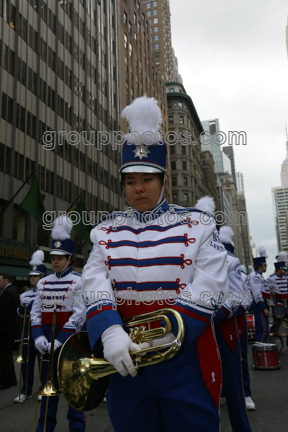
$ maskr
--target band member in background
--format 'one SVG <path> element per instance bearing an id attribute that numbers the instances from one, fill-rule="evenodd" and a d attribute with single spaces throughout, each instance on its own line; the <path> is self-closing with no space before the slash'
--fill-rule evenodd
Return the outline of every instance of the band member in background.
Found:
<path id="1" fill-rule="evenodd" d="M 20 295 L 20 306 L 17 311 L 19 316 L 22 318 L 24 317 L 24 309 L 26 304 L 26 322 L 22 324 L 25 326 L 24 335 L 24 340 L 22 356 L 25 363 L 21 363 L 21 372 L 23 380 L 23 385 L 20 394 L 14 400 L 14 402 L 23 402 L 25 399 L 25 394 L 27 398 L 32 398 L 32 393 L 34 377 L 34 366 L 36 357 L 38 357 L 38 365 L 39 363 L 39 356 L 37 356 L 38 351 L 35 347 L 31 334 L 30 318 L 29 317 L 32 306 L 36 296 L 37 284 L 41 278 L 46 276 L 47 267 L 43 265 L 44 257 L 44 252 L 41 250 L 37 250 L 32 256 L 30 263 L 30 271 L 29 273 L 31 288 Z M 27 341 L 29 344 L 29 355 L 27 359 L 28 348 Z M 43 399 L 39 394 L 38 399 L 39 400 Z M 30 326 L 30 330 L 28 332 L 28 325 Z M 30 337 L 28 341 L 28 335 L 30 332 Z M 28 367 L 27 365 L 27 361 L 28 359 Z"/>
<path id="2" fill-rule="evenodd" d="M 85 316 L 86 308 L 80 296 L 81 290 L 81 274 L 72 271 L 73 259 L 75 255 L 76 243 L 70 239 L 70 234 L 72 227 L 72 221 L 65 216 L 56 219 L 52 233 L 52 237 L 53 241 L 50 255 L 54 273 L 40 280 L 37 285 L 37 291 L 31 312 L 31 318 L 32 334 L 37 350 L 44 355 L 41 377 L 42 383 L 45 385 L 48 367 L 48 362 L 44 362 L 44 358 L 49 360 L 49 355 L 51 348 L 51 340 L 54 304 L 56 298 L 57 306 L 56 325 L 54 347 L 55 354 L 54 361 L 54 371 L 57 371 L 57 362 L 60 348 L 70 335 L 80 330 L 85 321 Z M 69 406 L 67 417 L 69 421 L 69 432 L 77 431 L 82 432 L 86 430 L 86 414 L 76 410 Z M 56 424 L 56 419 L 59 396 L 49 397 L 46 432 L 50 432 L 54 431 Z M 40 415 L 36 431 L 43 432 L 44 428 L 46 403 L 47 397 L 43 395 L 41 404 Z M 58 389 L 57 377 L 55 384 Z M 75 302 L 75 298 L 78 298 L 79 302 Z"/>
<path id="3" fill-rule="evenodd" d="M 255 338 L 256 342 L 262 342 L 266 343 L 269 332 L 269 325 L 268 323 L 269 311 L 265 302 L 262 295 L 262 292 L 267 290 L 265 289 L 266 282 L 262 274 L 267 270 L 266 257 L 267 259 L 266 251 L 263 247 L 259 247 L 259 257 L 253 258 L 254 270 L 256 270 L 249 275 L 248 280 L 253 299 L 251 306 L 252 311 L 255 316 Z"/>
<path id="4" fill-rule="evenodd" d="M 201 210 L 183 208 L 168 204 L 164 196 L 167 162 L 167 148 L 159 133 L 162 121 L 161 112 L 155 99 L 144 97 L 133 100 L 132 104 L 124 109 L 122 115 L 128 120 L 131 133 L 123 145 L 121 173 L 121 180 L 127 200 L 132 208 L 129 212 L 112 215 L 109 221 L 99 223 L 91 232 L 93 248 L 82 274 L 82 289 L 88 296 L 105 291 L 110 303 L 100 297 L 87 307 L 87 328 L 91 347 L 102 341 L 105 359 L 114 366 L 119 373 L 111 375 L 107 399 L 110 418 L 116 432 L 165 432 L 179 430 L 183 432 L 197 431 L 210 432 L 219 430 L 219 414 L 218 410 L 221 382 L 221 366 L 211 318 L 225 300 L 228 290 L 226 260 L 227 252 L 216 236 L 215 225 L 209 215 L 205 215 L 206 225 L 200 222 Z M 123 328 L 122 319 L 168 307 L 179 311 L 184 320 L 185 334 L 183 345 L 175 357 L 166 362 L 144 367 L 137 372 L 129 352 L 139 350 L 139 345 L 132 342 Z M 163 338 L 152 342 L 152 346 L 174 340 L 177 329 L 172 318 L 172 332 Z M 218 295 L 222 298 L 219 303 L 212 297 Z M 147 144 L 149 133 L 152 140 Z"/>

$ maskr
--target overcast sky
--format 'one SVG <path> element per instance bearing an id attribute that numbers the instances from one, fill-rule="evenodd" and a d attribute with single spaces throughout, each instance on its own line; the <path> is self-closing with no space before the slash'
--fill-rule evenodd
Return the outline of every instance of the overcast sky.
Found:
<path id="1" fill-rule="evenodd" d="M 185 89 L 193 101 L 201 121 L 218 117 L 222 132 L 235 131 L 245 131 L 247 135 L 247 146 L 234 146 L 236 171 L 243 172 L 247 208 L 250 226 L 250 234 L 257 247 L 265 246 L 269 255 L 267 276 L 275 270 L 273 265 L 277 251 L 272 202 L 271 187 L 280 186 L 280 176 L 281 164 L 286 156 L 286 143 L 285 121 L 288 125 L 288 64 L 286 42 L 286 31 L 288 11 L 288 0 L 244 0 L 240 1 L 226 0 L 170 0 L 172 32 L 172 45 L 178 58 L 179 72 L 182 76 Z"/>

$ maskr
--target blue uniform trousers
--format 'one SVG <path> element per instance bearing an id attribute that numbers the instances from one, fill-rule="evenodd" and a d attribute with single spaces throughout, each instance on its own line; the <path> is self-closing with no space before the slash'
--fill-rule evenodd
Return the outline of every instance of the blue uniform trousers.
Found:
<path id="1" fill-rule="evenodd" d="M 86 428 L 86 413 L 78 411 L 69 405 L 68 404 L 69 410 L 68 408 L 67 418 L 69 422 L 69 432 L 85 432 Z M 53 432 L 56 426 L 57 421 L 56 417 L 57 415 L 57 411 L 59 396 L 52 396 L 48 398 L 48 406 L 46 428 L 46 432 Z M 43 432 L 47 397 L 42 397 L 42 400 L 40 410 L 40 417 L 37 425 L 36 432 Z M 43 358 L 41 374 L 41 380 L 44 386 L 45 385 L 48 369 L 49 359 L 49 355 L 45 354 Z M 61 349 L 60 348 L 55 351 L 54 356 L 54 382 L 57 389 L 59 388 L 57 376 L 57 367 L 58 357 Z M 43 329 L 49 342 L 51 339 L 51 326 L 46 325 L 42 325 Z M 56 335 L 60 332 L 60 327 L 58 324 L 56 327 Z"/>
<path id="2" fill-rule="evenodd" d="M 219 358 L 214 359 L 215 373 L 209 369 L 208 377 L 211 381 L 211 385 L 217 384 L 217 404 L 215 402 L 215 394 L 213 399 L 210 392 L 205 384 L 202 373 L 203 369 L 200 364 L 197 346 L 195 342 L 184 352 L 183 348 L 176 356 L 169 361 L 146 367 L 140 368 L 136 377 L 123 377 L 118 373 L 111 376 L 109 389 L 107 397 L 110 418 L 115 432 L 173 432 L 177 431 L 186 432 L 196 431 L 201 432 L 219 432 L 219 420 L 218 404 L 221 386 L 221 370 Z M 215 351 L 219 352 L 215 344 Z M 216 373 L 216 362 L 218 369 Z M 215 380 L 217 374 L 217 383 Z"/>
<path id="3" fill-rule="evenodd" d="M 255 338 L 256 342 L 259 342 L 266 343 L 267 341 L 268 336 L 269 332 L 269 328 L 268 317 L 265 316 L 263 310 L 260 310 L 258 306 L 256 305 L 254 301 L 253 301 L 252 305 L 251 305 L 253 313 L 255 317 Z"/>
<path id="4" fill-rule="evenodd" d="M 242 338 L 240 342 L 241 353 L 242 365 L 242 373 L 245 396 L 246 397 L 251 397 L 250 381 L 250 377 L 248 365 L 248 360 L 247 356 L 248 350 L 248 339 L 247 322 L 246 317 L 244 312 L 244 314 L 245 330 Z"/>
<path id="5" fill-rule="evenodd" d="M 242 376 L 241 359 L 240 346 L 235 318 L 233 317 L 229 319 L 231 327 L 235 326 L 231 332 L 231 337 L 235 339 L 233 348 L 235 348 L 234 353 L 223 336 L 221 324 L 215 326 L 216 337 L 221 356 L 222 366 L 223 386 L 231 424 L 233 432 L 251 432 L 251 429 L 246 408 L 243 386 Z"/>
<path id="6" fill-rule="evenodd" d="M 22 356 L 25 362 L 21 364 L 21 371 L 22 375 L 23 383 L 21 391 L 21 394 L 25 394 L 26 386 L 27 382 L 27 396 L 31 396 L 33 387 L 35 360 L 37 356 L 38 362 L 39 367 L 39 359 L 40 359 L 38 350 L 35 347 L 34 342 L 31 336 L 31 331 L 30 333 L 29 346 L 28 367 L 27 371 L 27 365 L 26 361 L 27 357 L 28 345 L 26 344 L 23 345 L 23 351 Z M 27 342 L 28 332 L 28 324 L 25 324 L 24 337 L 24 342 Z"/>

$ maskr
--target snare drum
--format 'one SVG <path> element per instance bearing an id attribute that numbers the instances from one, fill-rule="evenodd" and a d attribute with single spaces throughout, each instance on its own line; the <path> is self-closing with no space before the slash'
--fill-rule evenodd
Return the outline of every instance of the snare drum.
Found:
<path id="1" fill-rule="evenodd" d="M 273 314 L 275 318 L 281 319 L 285 317 L 287 313 L 287 310 L 284 304 L 279 302 L 278 304 L 277 302 L 273 308 Z"/>
<path id="2" fill-rule="evenodd" d="M 248 342 L 256 341 L 255 340 L 255 316 L 253 315 L 246 315 L 247 323 L 247 328 Z"/>
<path id="3" fill-rule="evenodd" d="M 288 319 L 284 319 L 277 321 L 275 324 L 275 332 L 278 336 L 283 337 L 287 337 L 288 335 Z"/>
<path id="4" fill-rule="evenodd" d="M 278 347 L 274 344 L 260 344 L 256 343 L 252 345 L 253 363 L 253 368 L 263 370 L 272 370 L 279 369 L 281 366 L 279 359 Z"/>

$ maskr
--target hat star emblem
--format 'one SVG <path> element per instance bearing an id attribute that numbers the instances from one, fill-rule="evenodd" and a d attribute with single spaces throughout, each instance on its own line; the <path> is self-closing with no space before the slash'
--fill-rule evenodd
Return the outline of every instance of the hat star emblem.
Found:
<path id="1" fill-rule="evenodd" d="M 32 268 L 33 271 L 37 269 L 38 268 L 34 265 Z"/>
<path id="2" fill-rule="evenodd" d="M 148 158 L 148 154 L 151 153 L 148 149 L 148 146 L 146 146 L 142 144 L 143 145 L 137 146 L 137 148 L 133 151 L 135 154 L 134 158 L 139 157 L 139 158 L 141 161 L 143 157 Z"/>
<path id="3" fill-rule="evenodd" d="M 55 242 L 54 245 L 56 248 L 60 248 L 62 244 L 59 240 Z"/>

